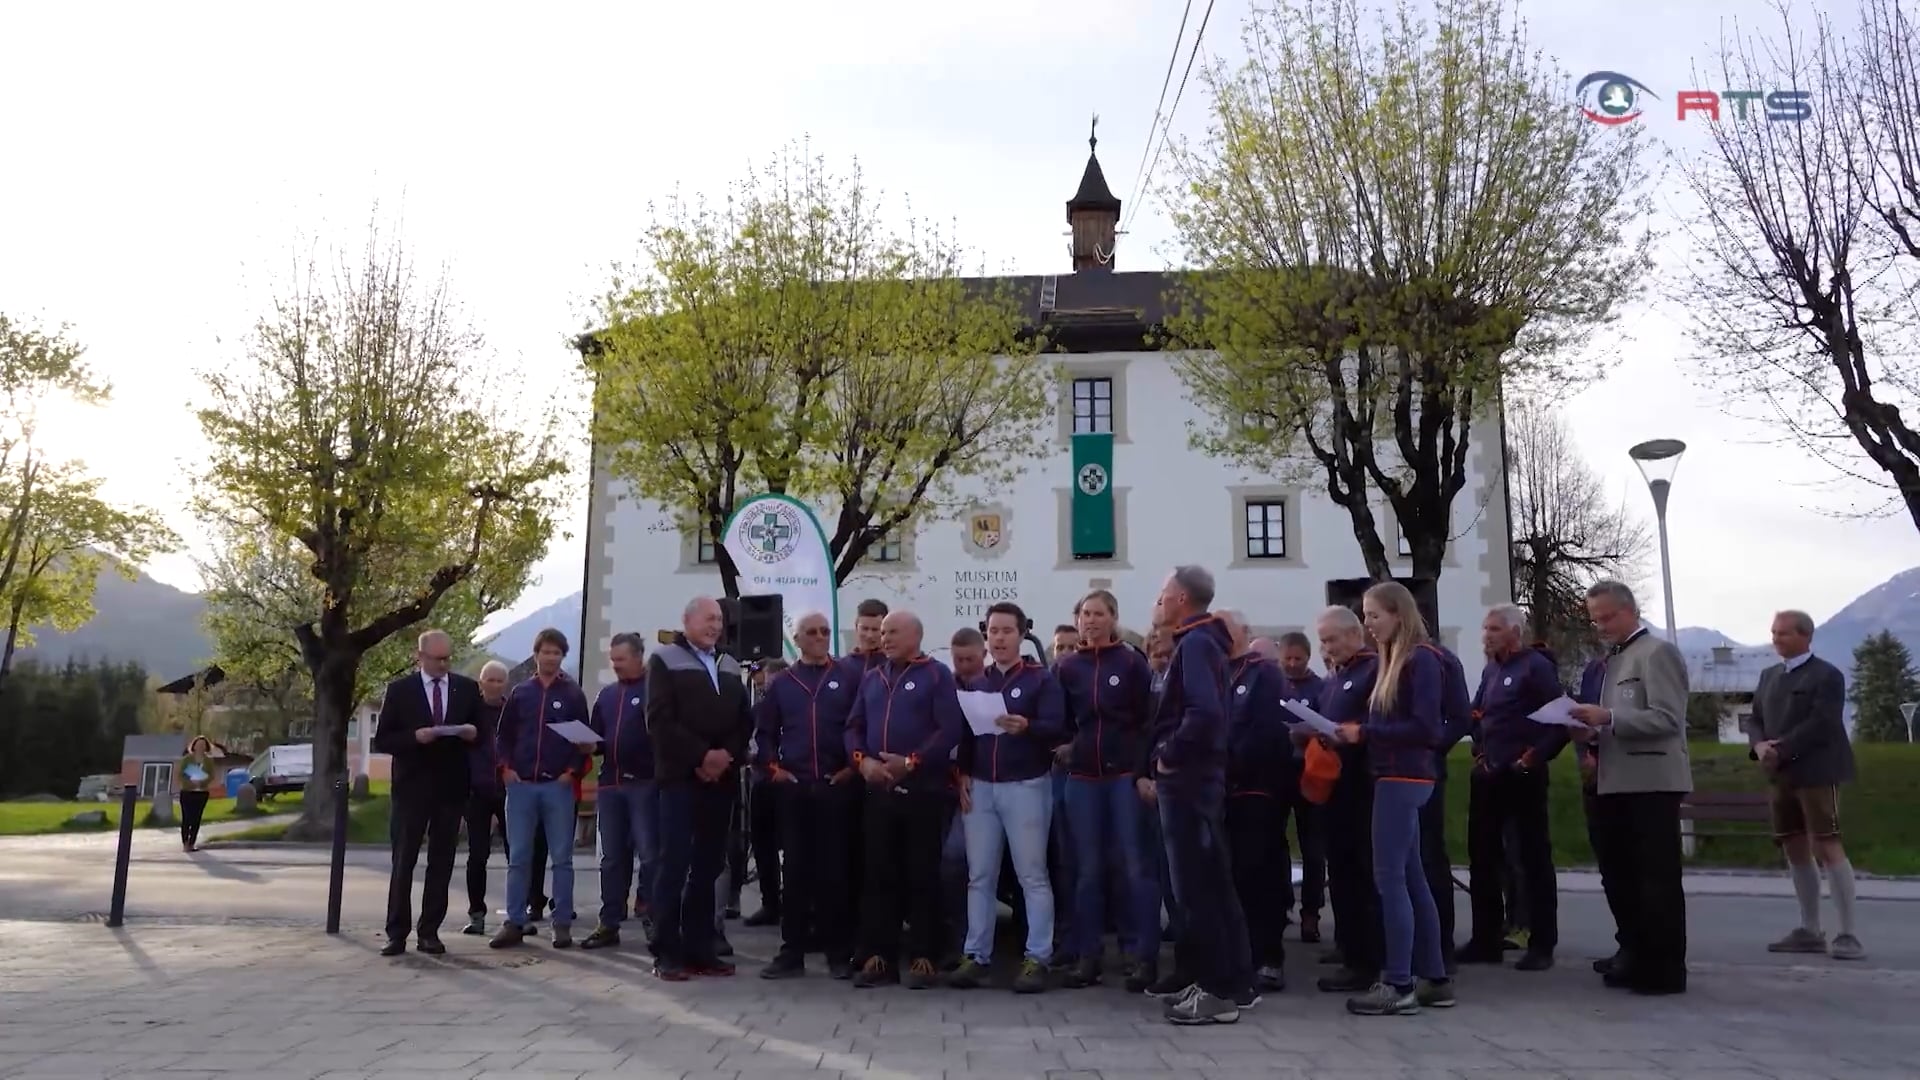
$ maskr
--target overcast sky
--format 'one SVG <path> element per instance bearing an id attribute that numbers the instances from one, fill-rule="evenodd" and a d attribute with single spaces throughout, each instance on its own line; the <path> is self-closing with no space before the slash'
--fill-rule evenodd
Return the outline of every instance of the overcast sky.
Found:
<path id="1" fill-rule="evenodd" d="M 8 162 L 0 171 L 0 308 L 13 317 L 68 323 L 118 391 L 105 413 L 58 419 L 52 440 L 108 478 L 111 497 L 163 506 L 186 532 L 185 481 L 202 454 L 191 412 L 196 369 L 226 364 L 299 238 L 344 236 L 364 227 L 373 204 L 404 213 L 406 238 L 424 263 L 444 262 L 494 351 L 543 379 L 579 378 L 563 339 L 580 328 L 612 261 L 632 256 L 651 201 L 676 191 L 718 193 L 749 166 L 798 136 L 840 163 L 857 154 L 872 184 L 957 227 L 995 270 L 1066 272 L 1063 208 L 1085 160 L 1088 114 L 1100 113 L 1101 157 L 1117 195 L 1128 197 L 1181 15 L 1183 0 L 976 0 L 956 5 L 840 0 L 809 4 L 740 0 L 711 5 L 547 3 L 536 7 L 439 4 L 12 4 L 0 9 L 0 99 Z M 1641 289 L 1616 341 L 1591 358 L 1609 377 L 1567 407 L 1578 439 L 1612 492 L 1652 516 L 1625 448 L 1646 437 L 1680 437 L 1691 445 L 1676 482 L 1671 521 L 1678 620 L 1759 642 L 1776 607 L 1802 606 L 1820 618 L 1920 557 L 1911 523 L 1843 516 L 1880 495 L 1841 483 L 1763 430 L 1729 416 L 1695 371 L 1671 296 L 1679 291 L 1672 257 Z M 1593 69 L 1625 70 L 1668 102 L 1712 56 L 1728 18 L 1768 18 L 1759 2 L 1555 4 L 1528 2 L 1534 40 L 1575 78 Z M 556 544 L 517 610 L 529 610 L 580 587 L 579 505 L 565 514 L 573 538 Z M 1145 204 L 1118 252 L 1123 270 L 1168 263 L 1165 215 Z M 1217 0 L 1202 53 L 1234 58 L 1248 0 Z M 1700 152 L 1700 131 L 1659 112 L 1646 119 L 1676 156 Z M 1208 103 L 1196 77 L 1178 108 L 1176 130 L 1197 131 Z M 193 562 L 182 554 L 151 568 L 163 581 L 194 588 Z M 1656 568 L 1649 565 L 1649 615 L 1659 621 Z M 1685 208 L 1677 190 L 1658 198 L 1668 216 Z"/>

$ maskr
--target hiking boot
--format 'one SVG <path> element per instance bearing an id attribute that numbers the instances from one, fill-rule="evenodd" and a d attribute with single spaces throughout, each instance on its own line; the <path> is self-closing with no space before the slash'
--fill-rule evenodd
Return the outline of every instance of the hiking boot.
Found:
<path id="1" fill-rule="evenodd" d="M 1829 953 L 1833 959 L 1850 961 L 1865 960 L 1866 954 L 1863 945 L 1854 934 L 1842 933 L 1833 939 Z"/>
<path id="2" fill-rule="evenodd" d="M 1451 980 L 1444 981 L 1420 980 L 1415 988 L 1415 999 L 1420 1006 L 1427 1008 L 1453 1008 L 1457 1003 Z"/>
<path id="3" fill-rule="evenodd" d="M 1457 951 L 1455 959 L 1461 964 L 1499 964 L 1503 962 L 1503 950 L 1501 946 L 1470 942 L 1467 946 Z"/>
<path id="4" fill-rule="evenodd" d="M 489 948 L 502 949 L 519 945 L 527 937 L 527 932 L 522 926 L 509 922 L 504 924 L 498 933 L 489 942 Z"/>
<path id="5" fill-rule="evenodd" d="M 1303 913 L 1299 925 L 1299 940 L 1304 943 L 1319 943 L 1322 939 L 1319 918 L 1317 914 L 1309 915 Z"/>
<path id="6" fill-rule="evenodd" d="M 1279 992 L 1284 991 L 1286 983 L 1284 970 L 1275 964 L 1259 968 L 1256 974 L 1256 988 L 1269 992 Z"/>
<path id="7" fill-rule="evenodd" d="M 1043 992 L 1047 989 L 1047 967 L 1043 962 L 1031 957 L 1024 959 L 1013 983 L 1012 989 L 1015 994 L 1035 994 Z"/>
<path id="8" fill-rule="evenodd" d="M 657 960 L 654 965 L 653 970 L 654 977 L 662 981 L 671 982 L 687 982 L 691 977 L 685 968 L 679 964 L 663 960 Z"/>
<path id="9" fill-rule="evenodd" d="M 486 932 L 485 923 L 485 917 L 483 913 L 471 914 L 461 932 L 465 935 L 474 936 L 484 936 Z"/>
<path id="10" fill-rule="evenodd" d="M 552 927 L 552 948 L 557 949 L 569 949 L 574 945 L 570 930 L 570 926 L 556 923 Z"/>
<path id="11" fill-rule="evenodd" d="M 939 972 L 932 960 L 925 958 L 915 958 L 910 963 L 902 984 L 911 990 L 918 990 L 932 988 L 939 979 Z"/>
<path id="12" fill-rule="evenodd" d="M 946 979 L 947 987 L 954 989 L 963 990 L 980 988 L 988 982 L 990 976 L 989 969 L 973 958 L 967 956 L 960 964 Z"/>
<path id="13" fill-rule="evenodd" d="M 602 926 L 597 926 L 581 943 L 581 948 L 585 950 L 593 950 L 617 946 L 621 943 L 619 929 Z"/>
<path id="14" fill-rule="evenodd" d="M 1525 928 L 1511 930 L 1505 934 L 1500 944 L 1500 948 L 1504 951 L 1522 951 L 1529 947 L 1530 941 L 1530 931 Z"/>
<path id="15" fill-rule="evenodd" d="M 1414 1015 L 1421 1011 L 1415 988 L 1400 989 L 1384 983 L 1376 982 L 1365 993 L 1349 999 L 1346 1004 L 1347 1010 L 1354 1015 L 1371 1016 L 1391 1016 Z"/>
<path id="16" fill-rule="evenodd" d="M 830 958 L 827 963 L 829 976 L 833 981 L 847 981 L 853 978 L 854 969 L 849 959 L 843 957 L 839 958 Z"/>
<path id="17" fill-rule="evenodd" d="M 1515 965 L 1515 970 L 1526 972 L 1543 972 L 1551 969 L 1554 965 L 1554 959 L 1552 953 L 1529 949 Z"/>
<path id="18" fill-rule="evenodd" d="M 1318 979 L 1316 985 L 1321 992 L 1332 993 L 1364 994 L 1375 985 L 1377 978 L 1376 974 L 1347 968 L 1343 968 L 1336 972 Z"/>
<path id="19" fill-rule="evenodd" d="M 1796 927 L 1781 939 L 1768 945 L 1767 950 L 1772 953 L 1819 954 L 1828 952 L 1828 942 L 1824 935 L 1801 927 Z"/>
<path id="20" fill-rule="evenodd" d="M 1127 993 L 1134 994 L 1145 993 L 1157 980 L 1157 964 L 1145 961 L 1130 961 L 1125 975 L 1124 988 Z"/>
<path id="21" fill-rule="evenodd" d="M 1215 996 L 1202 991 L 1196 992 L 1167 1005 L 1163 1015 L 1168 1021 L 1177 1025 L 1192 1026 L 1215 1024 L 1232 1024 L 1240 1018 L 1240 1009 L 1233 1001 Z"/>
<path id="22" fill-rule="evenodd" d="M 690 975 L 702 977 L 731 977 L 735 975 L 737 970 L 734 964 L 722 959 L 713 960 L 687 965 L 687 970 Z"/>
<path id="23" fill-rule="evenodd" d="M 857 989 L 874 988 L 899 982 L 898 974 L 887 960 L 879 956 L 874 956 L 869 958 L 865 964 L 852 980 L 853 987 Z"/>
<path id="24" fill-rule="evenodd" d="M 1101 964 L 1097 959 L 1083 958 L 1061 979 L 1063 987 L 1071 989 L 1087 988 L 1100 984 L 1102 977 Z"/>
<path id="25" fill-rule="evenodd" d="M 805 974 L 804 958 L 800 955 L 783 951 L 775 956 L 773 960 L 761 971 L 759 977 L 768 980 L 777 980 L 801 977 Z"/>

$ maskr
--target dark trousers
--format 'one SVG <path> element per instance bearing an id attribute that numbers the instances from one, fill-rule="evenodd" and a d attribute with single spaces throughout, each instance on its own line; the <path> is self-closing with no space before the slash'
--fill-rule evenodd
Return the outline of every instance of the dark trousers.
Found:
<path id="1" fill-rule="evenodd" d="M 1672 986 L 1685 983 L 1686 919 L 1679 823 L 1680 792 L 1600 794 L 1593 801 L 1595 852 L 1625 958 L 1625 977 L 1635 985 Z"/>
<path id="2" fill-rule="evenodd" d="M 1471 938 L 1477 951 L 1497 951 L 1506 928 L 1523 924 L 1519 913 L 1507 908 L 1504 884 L 1509 857 L 1517 855 L 1521 870 L 1518 886 L 1528 901 L 1529 951 L 1551 955 L 1557 946 L 1557 890 L 1548 819 L 1548 775 L 1545 769 L 1518 770 L 1509 768 L 1489 773 L 1477 771 L 1471 776 L 1468 828 L 1473 933 Z M 1512 834 L 1517 851 L 1510 851 L 1506 844 Z"/>
<path id="3" fill-rule="evenodd" d="M 1284 902 L 1284 910 L 1290 912 L 1297 906 L 1301 917 L 1318 916 L 1325 905 L 1327 877 L 1327 860 L 1322 808 L 1300 796 L 1296 787 L 1284 802 L 1294 824 L 1302 867 L 1302 880 L 1297 897 L 1291 878 L 1292 851 L 1286 851 L 1288 866 L 1282 878 L 1281 890 Z M 1281 823 L 1283 845 L 1285 841 L 1283 819 Z"/>
<path id="4" fill-rule="evenodd" d="M 1439 920 L 1441 953 L 1447 965 L 1454 964 L 1456 915 L 1451 862 L 1447 846 L 1445 823 L 1445 802 L 1447 778 L 1443 767 L 1433 785 L 1432 795 L 1419 810 L 1421 865 L 1436 907 Z"/>
<path id="5" fill-rule="evenodd" d="M 785 837 L 780 818 L 782 793 L 774 789 L 787 786 L 758 777 L 749 790 L 749 838 L 762 907 L 776 917 L 782 913 L 783 885 L 781 855 Z"/>
<path id="6" fill-rule="evenodd" d="M 769 793 L 769 830 L 777 828 L 786 859 L 780 899 L 782 953 L 797 957 L 818 949 L 831 962 L 848 960 L 852 953 L 854 929 L 849 902 L 851 892 L 849 834 L 854 804 L 860 796 L 860 780 L 851 778 L 837 785 L 823 781 L 762 784 Z M 769 880 L 763 863 L 761 882 Z"/>
<path id="7" fill-rule="evenodd" d="M 1347 762 L 1324 810 L 1323 821 L 1326 829 L 1328 880 L 1335 923 L 1335 940 L 1347 969 L 1371 972 L 1380 970 L 1384 958 L 1380 901 L 1373 878 L 1372 833 L 1373 778 L 1364 763 Z"/>
<path id="8" fill-rule="evenodd" d="M 1191 791 L 1162 782 L 1158 786 L 1158 805 L 1176 899 L 1184 915 L 1184 931 L 1176 950 L 1176 968 L 1191 976 L 1204 992 L 1231 1000 L 1253 986 L 1252 954 L 1244 915 L 1235 888 L 1225 821 L 1224 790 Z"/>
<path id="9" fill-rule="evenodd" d="M 737 782 L 730 776 L 712 784 L 696 780 L 659 784 L 658 792 L 659 873 L 653 879 L 654 894 L 648 906 L 657 926 L 651 952 L 663 963 L 674 966 L 703 966 L 716 961 L 714 946 L 716 881 L 725 865 L 727 833 L 736 802 Z"/>
<path id="10" fill-rule="evenodd" d="M 505 799 L 503 790 L 496 787 L 489 789 L 477 789 L 469 793 L 464 812 L 467 847 L 465 875 L 469 900 L 468 911 L 471 916 L 484 916 L 488 910 L 486 892 L 489 859 L 497 821 L 504 846 L 505 828 Z"/>
<path id="11" fill-rule="evenodd" d="M 940 864 L 953 799 L 944 791 L 869 790 L 863 796 L 864 862 L 861 908 L 860 955 L 896 963 L 904 949 L 907 959 L 938 960 L 945 940 Z M 909 928 L 903 937 L 902 918 Z"/>
<path id="12" fill-rule="evenodd" d="M 209 800 L 209 793 L 205 791 L 182 790 L 179 794 L 180 816 L 180 832 L 183 843 L 189 845 L 196 844 L 205 809 Z"/>
<path id="13" fill-rule="evenodd" d="M 447 913 L 449 891 L 465 800 L 412 796 L 394 798 L 391 804 L 390 832 L 392 864 L 387 905 L 386 936 L 392 941 L 404 940 L 413 928 L 411 896 L 412 880 L 424 840 L 427 858 L 418 930 L 421 935 L 437 935 Z"/>
<path id="14" fill-rule="evenodd" d="M 1593 852 L 1604 895 L 1611 912 L 1620 910 L 1626 902 L 1621 891 L 1621 884 L 1616 874 L 1609 873 L 1609 868 L 1599 855 L 1604 846 L 1604 830 L 1600 823 L 1601 811 L 1596 792 L 1591 784 L 1583 782 L 1582 797 L 1586 823 L 1586 831 L 1590 847 Z M 1626 941 L 1616 918 L 1615 942 L 1617 952 L 1624 956 Z"/>
<path id="15" fill-rule="evenodd" d="M 1225 824 L 1229 846 L 1232 877 L 1245 922 L 1252 963 L 1258 967 L 1282 967 L 1284 960 L 1283 936 L 1285 911 L 1280 883 L 1291 878 L 1291 861 L 1286 851 L 1285 829 L 1288 807 L 1283 800 L 1262 794 L 1242 794 L 1226 799 Z"/>

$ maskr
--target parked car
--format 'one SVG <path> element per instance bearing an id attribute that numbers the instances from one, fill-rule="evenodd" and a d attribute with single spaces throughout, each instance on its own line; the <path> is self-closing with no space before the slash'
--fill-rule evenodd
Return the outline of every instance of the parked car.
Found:
<path id="1" fill-rule="evenodd" d="M 274 745 L 254 759 L 248 770 L 248 781 L 260 798 L 269 799 L 278 794 L 305 790 L 313 772 L 312 745 Z"/>

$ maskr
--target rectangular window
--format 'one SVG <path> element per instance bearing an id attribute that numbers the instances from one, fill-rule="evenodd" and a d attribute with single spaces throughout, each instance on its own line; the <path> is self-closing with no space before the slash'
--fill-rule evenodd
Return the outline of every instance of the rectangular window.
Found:
<path id="1" fill-rule="evenodd" d="M 139 790 L 140 797 L 152 799 L 163 786 L 172 791 L 173 764 L 166 762 L 151 762 L 143 764 Z"/>
<path id="2" fill-rule="evenodd" d="M 1245 556 L 1250 559 L 1277 559 L 1286 557 L 1285 505 L 1284 500 L 1248 500 L 1245 505 Z"/>
<path id="3" fill-rule="evenodd" d="M 708 565 L 717 563 L 717 555 L 715 545 L 703 528 L 698 538 L 696 559 L 699 564 Z"/>
<path id="4" fill-rule="evenodd" d="M 1399 557 L 1406 558 L 1411 556 L 1411 545 L 1403 528 L 1396 520 L 1397 553 Z"/>
<path id="5" fill-rule="evenodd" d="M 889 535 L 871 547 L 868 558 L 875 563 L 900 563 L 903 558 L 903 547 L 897 536 Z"/>
<path id="6" fill-rule="evenodd" d="M 1073 404 L 1073 434 L 1109 434 L 1113 432 L 1113 381 L 1110 377 L 1074 379 L 1072 384 Z"/>

